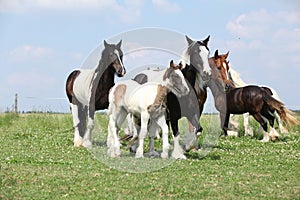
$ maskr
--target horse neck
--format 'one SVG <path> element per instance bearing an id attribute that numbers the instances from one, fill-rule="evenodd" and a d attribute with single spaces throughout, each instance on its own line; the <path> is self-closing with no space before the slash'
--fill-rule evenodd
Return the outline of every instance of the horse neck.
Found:
<path id="1" fill-rule="evenodd" d="M 208 83 L 208 87 L 209 87 L 211 91 L 215 101 L 216 103 L 216 99 L 222 95 L 225 95 L 225 92 L 217 85 L 216 81 L 211 79 Z"/>
<path id="2" fill-rule="evenodd" d="M 193 65 L 188 65 L 186 64 L 184 68 L 181 70 L 184 76 L 188 81 L 191 85 L 192 86 L 194 87 L 196 80 L 196 76 L 198 72 L 196 70 Z"/>
<path id="3" fill-rule="evenodd" d="M 112 66 L 111 66 L 112 64 L 107 67 L 100 62 L 99 64 L 99 68 L 100 80 L 99 80 L 97 89 L 99 90 L 100 88 L 101 92 L 109 93 L 107 92 L 111 89 L 110 88 L 114 86 L 114 81 L 115 73 Z"/>

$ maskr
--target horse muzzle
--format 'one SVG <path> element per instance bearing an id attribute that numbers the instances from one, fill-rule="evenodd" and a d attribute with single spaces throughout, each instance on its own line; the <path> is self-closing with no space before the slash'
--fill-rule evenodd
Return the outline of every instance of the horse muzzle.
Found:
<path id="1" fill-rule="evenodd" d="M 119 77 L 123 77 L 126 73 L 125 67 L 124 69 L 122 66 L 122 68 L 116 71 L 117 76 Z"/>

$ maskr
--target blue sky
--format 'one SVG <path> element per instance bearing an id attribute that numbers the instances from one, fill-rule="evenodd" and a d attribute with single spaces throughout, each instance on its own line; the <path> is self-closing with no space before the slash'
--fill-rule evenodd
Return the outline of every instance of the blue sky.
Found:
<path id="1" fill-rule="evenodd" d="M 94 0 L 51 0 L 0 0 L 0 64 L 2 73 L 0 73 L 0 112 L 12 107 L 15 93 L 19 94 L 19 111 L 35 110 L 70 111 L 64 89 L 65 81 L 69 73 L 75 68 L 79 68 L 91 52 L 102 43 L 104 39 L 108 39 L 123 32 L 146 27 L 154 27 L 176 31 L 180 33 L 189 35 L 192 39 L 203 39 L 208 35 L 212 35 L 209 44 L 212 56 L 217 48 L 221 54 L 230 51 L 229 58 L 231 66 L 240 73 L 245 82 L 270 86 L 278 92 L 282 100 L 289 108 L 300 109 L 300 95 L 298 87 L 300 86 L 300 1 L 286 0 L 219 0 L 215 1 L 207 0 L 181 1 L 159 0 L 145 1 L 131 0 L 120 1 Z"/>

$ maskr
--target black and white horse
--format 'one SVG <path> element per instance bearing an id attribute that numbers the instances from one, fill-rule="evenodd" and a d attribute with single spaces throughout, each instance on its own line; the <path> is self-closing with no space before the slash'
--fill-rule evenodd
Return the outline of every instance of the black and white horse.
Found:
<path id="1" fill-rule="evenodd" d="M 117 44 L 109 44 L 104 40 L 104 47 L 98 66 L 92 69 L 82 69 L 73 71 L 68 77 L 66 83 L 66 92 L 69 100 L 73 118 L 73 122 L 75 130 L 74 137 L 74 146 L 77 147 L 81 146 L 88 147 L 92 147 L 91 138 L 91 134 L 94 127 L 94 114 L 96 110 L 100 110 L 107 109 L 109 104 L 108 99 L 109 90 L 115 85 L 114 81 L 115 73 L 118 77 L 122 77 L 125 75 L 126 71 L 123 65 L 123 53 L 121 49 L 122 40 Z"/>
<path id="2" fill-rule="evenodd" d="M 202 128 L 199 122 L 200 117 L 202 113 L 204 104 L 206 100 L 207 95 L 206 88 L 203 83 L 199 88 L 199 82 L 204 83 L 203 76 L 204 78 L 210 76 L 211 72 L 208 61 L 209 53 L 208 43 L 210 36 L 203 40 L 195 41 L 186 36 L 186 38 L 188 45 L 181 58 L 181 61 L 183 64 L 181 71 L 188 82 L 190 87 L 190 91 L 188 95 L 180 97 L 175 96 L 172 92 L 168 93 L 167 98 L 167 106 L 169 114 L 169 118 L 174 137 L 177 137 L 179 134 L 178 121 L 181 117 L 186 116 L 193 128 L 190 132 L 194 132 L 191 134 L 198 134 L 198 135 L 202 132 Z M 155 70 L 145 70 L 136 75 L 134 80 L 141 84 L 149 82 L 157 81 L 159 71 Z M 196 136 L 192 136 L 194 138 L 185 140 L 184 148 L 188 150 L 194 146 Z M 198 76 L 201 72 L 202 76 Z"/>

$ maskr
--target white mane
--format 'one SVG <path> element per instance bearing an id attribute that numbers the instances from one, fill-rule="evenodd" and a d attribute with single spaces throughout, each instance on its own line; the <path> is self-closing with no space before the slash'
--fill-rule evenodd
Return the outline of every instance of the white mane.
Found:
<path id="1" fill-rule="evenodd" d="M 183 69 L 186 65 L 190 65 L 190 55 L 188 53 L 188 45 L 184 50 L 181 56 L 180 62 L 182 63 L 183 67 Z"/>
<path id="2" fill-rule="evenodd" d="M 243 87 L 249 85 L 247 84 L 241 79 L 240 74 L 231 67 L 230 66 L 228 73 L 229 71 L 229 76 L 231 80 L 236 87 Z"/>

